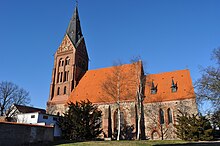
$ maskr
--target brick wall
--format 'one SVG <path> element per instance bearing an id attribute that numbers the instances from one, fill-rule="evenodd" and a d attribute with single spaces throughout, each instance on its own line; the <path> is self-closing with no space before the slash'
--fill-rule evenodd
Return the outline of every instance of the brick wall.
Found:
<path id="1" fill-rule="evenodd" d="M 49 126 L 44 126 L 25 124 L 12 123 L 4 122 L 0 122 L 0 146 L 8 145 L 6 146 L 22 145 L 40 142 L 41 143 L 46 143 L 52 141 L 53 141 L 53 127 Z"/>

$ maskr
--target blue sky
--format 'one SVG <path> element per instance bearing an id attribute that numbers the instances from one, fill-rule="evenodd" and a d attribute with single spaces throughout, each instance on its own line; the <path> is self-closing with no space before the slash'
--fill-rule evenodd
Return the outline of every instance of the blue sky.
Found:
<path id="1" fill-rule="evenodd" d="M 210 59 L 210 55 L 213 49 L 220 46 L 220 14 L 219 12 L 220 0 L 79 0 L 79 12 L 83 34 L 85 38 L 90 59 L 89 65 L 89 69 L 96 69 L 111 66 L 115 60 L 120 59 L 123 63 L 128 63 L 131 57 L 140 55 L 146 64 L 146 71 L 149 73 L 157 73 L 185 69 L 190 69 L 193 82 L 200 77 L 199 66 L 206 66 L 214 64 Z M 11 81 L 30 92 L 31 100 L 31 104 L 37 107 L 45 108 L 49 93 L 49 89 L 53 65 L 53 55 L 60 44 L 63 38 L 75 6 L 74 0 L 0 0 L 0 56 L 1 60 L 0 67 L 0 81 Z"/>

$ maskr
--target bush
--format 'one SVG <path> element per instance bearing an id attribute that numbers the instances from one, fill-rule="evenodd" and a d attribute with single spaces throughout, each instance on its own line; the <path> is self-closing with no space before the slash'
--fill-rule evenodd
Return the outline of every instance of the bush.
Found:
<path id="1" fill-rule="evenodd" d="M 69 103 L 69 108 L 68 110 L 64 115 L 58 122 L 59 125 L 61 129 L 63 138 L 65 139 L 79 141 L 90 140 L 94 139 L 99 136 L 102 132 L 101 125 L 101 114 L 102 112 L 98 110 L 97 106 L 93 105 L 89 100 L 85 101 L 77 102 L 75 104 L 73 103 Z"/>
<path id="2" fill-rule="evenodd" d="M 184 113 L 180 112 L 180 115 L 177 116 L 177 124 L 175 125 L 176 129 L 176 131 L 177 137 L 183 140 L 191 140 L 195 141 L 202 140 L 212 140 L 213 138 L 213 130 L 210 123 L 208 119 L 201 115 L 193 115 L 191 116 L 186 113 Z"/>

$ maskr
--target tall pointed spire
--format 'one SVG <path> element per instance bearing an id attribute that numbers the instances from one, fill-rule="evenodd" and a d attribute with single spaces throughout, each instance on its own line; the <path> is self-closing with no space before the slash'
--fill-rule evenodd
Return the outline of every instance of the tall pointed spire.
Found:
<path id="1" fill-rule="evenodd" d="M 79 40 L 83 37 L 81 29 L 79 17 L 78 12 L 78 6 L 76 5 L 73 16 L 72 17 L 68 26 L 66 33 L 69 37 L 74 45 L 76 45 Z"/>

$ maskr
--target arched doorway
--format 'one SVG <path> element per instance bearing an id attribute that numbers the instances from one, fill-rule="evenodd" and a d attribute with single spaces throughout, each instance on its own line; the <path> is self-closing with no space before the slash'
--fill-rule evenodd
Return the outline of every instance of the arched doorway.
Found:
<path id="1" fill-rule="evenodd" d="M 155 130 L 154 130 L 151 135 L 151 139 L 154 140 L 158 140 L 159 139 L 159 135 L 157 131 Z"/>

